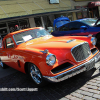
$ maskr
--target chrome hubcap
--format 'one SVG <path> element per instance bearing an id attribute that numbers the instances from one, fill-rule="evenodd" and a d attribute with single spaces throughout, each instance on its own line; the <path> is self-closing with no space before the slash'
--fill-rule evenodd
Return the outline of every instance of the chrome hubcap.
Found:
<path id="1" fill-rule="evenodd" d="M 31 65 L 30 70 L 30 74 L 33 80 L 38 84 L 40 84 L 42 79 L 40 78 L 42 78 L 40 72 L 36 66 L 32 64 Z"/>
<path id="2" fill-rule="evenodd" d="M 1 60 L 0 63 L 0 65 L 3 69 L 3 64 Z"/>

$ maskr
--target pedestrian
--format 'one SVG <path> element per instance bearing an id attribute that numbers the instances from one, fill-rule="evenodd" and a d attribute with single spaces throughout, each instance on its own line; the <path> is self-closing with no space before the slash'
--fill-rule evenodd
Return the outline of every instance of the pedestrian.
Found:
<path id="1" fill-rule="evenodd" d="M 20 30 L 18 25 L 15 25 L 15 31 L 16 31 Z"/>

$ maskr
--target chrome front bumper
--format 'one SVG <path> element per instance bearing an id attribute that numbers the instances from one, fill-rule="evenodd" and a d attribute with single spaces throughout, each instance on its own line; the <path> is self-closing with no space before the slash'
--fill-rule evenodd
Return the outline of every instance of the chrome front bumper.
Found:
<path id="1" fill-rule="evenodd" d="M 78 74 L 82 72 L 87 71 L 93 68 L 94 67 L 96 62 L 99 61 L 100 57 L 100 52 L 96 55 L 90 60 L 85 63 L 78 66 L 72 69 L 58 75 L 53 77 L 45 76 L 43 76 L 44 78 L 50 81 L 55 82 L 59 82 L 67 79 Z"/>

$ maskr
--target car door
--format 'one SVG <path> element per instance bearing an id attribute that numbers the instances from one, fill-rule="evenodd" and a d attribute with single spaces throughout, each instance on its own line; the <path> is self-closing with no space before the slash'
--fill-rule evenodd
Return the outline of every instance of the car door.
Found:
<path id="1" fill-rule="evenodd" d="M 69 23 L 68 23 L 64 25 L 57 30 L 59 31 L 55 33 L 59 36 L 63 36 L 68 35 L 66 36 L 70 35 L 69 28 L 68 29 Z"/>
<path id="2" fill-rule="evenodd" d="M 7 65 L 11 67 L 14 67 L 15 66 L 14 61 L 13 59 L 12 61 L 12 56 L 13 58 L 14 54 L 13 50 L 15 46 L 13 41 L 11 37 L 7 37 L 9 38 L 6 38 L 4 42 L 5 44 L 5 46 L 3 50 L 2 51 L 2 55 L 1 60 Z M 4 60 L 4 58 L 5 58 L 5 59 Z"/>
<path id="3" fill-rule="evenodd" d="M 85 36 L 89 34 L 89 29 L 87 25 L 83 23 L 76 21 L 74 22 L 69 23 L 69 29 L 68 33 L 71 35 L 81 36 Z M 80 28 L 83 27 L 85 28 Z"/>
<path id="4" fill-rule="evenodd" d="M 5 41 L 2 42 L 2 47 L 0 49 L 0 58 L 2 62 L 7 64 L 8 66 L 8 59 L 6 51 L 7 52 L 6 50 Z"/>
<path id="5" fill-rule="evenodd" d="M 56 34 L 58 34 L 60 36 L 66 36 L 64 35 L 71 36 L 77 35 L 80 36 L 84 36 L 85 34 L 85 36 L 89 34 L 89 31 L 88 26 L 83 23 L 76 21 L 78 22 L 71 22 L 66 24 L 59 28 L 59 32 L 56 32 Z M 81 28 L 81 26 L 85 26 L 88 28 L 84 29 L 86 28 Z"/>

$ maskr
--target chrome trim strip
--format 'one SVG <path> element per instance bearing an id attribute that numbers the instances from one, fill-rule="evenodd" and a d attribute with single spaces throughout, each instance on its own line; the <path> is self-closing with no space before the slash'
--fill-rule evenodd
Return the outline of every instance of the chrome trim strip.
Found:
<path id="1" fill-rule="evenodd" d="M 93 60 L 94 60 L 94 58 L 96 63 L 100 58 L 100 52 L 91 59 L 87 62 L 80 65 L 72 69 L 58 75 L 53 77 L 45 76 L 43 76 L 44 78 L 52 82 L 59 82 L 67 79 L 80 73 L 87 70 L 86 66 L 85 65 L 89 63 Z"/>
<path id="2" fill-rule="evenodd" d="M 75 46 L 71 49 L 71 53 L 76 62 L 80 62 L 88 58 L 91 54 L 90 52 L 90 55 L 88 57 L 82 60 L 78 61 L 76 60 L 72 52 L 73 49 L 80 45 L 85 44 L 83 43 L 87 43 L 89 42 L 85 42 L 81 43 Z M 88 43 L 88 45 L 89 45 L 89 44 Z M 89 46 L 89 48 L 90 48 L 90 47 Z M 91 50 L 90 51 L 91 53 Z"/>
<path id="3" fill-rule="evenodd" d="M 18 44 L 16 42 L 15 37 L 14 39 L 14 35 L 13 34 L 13 38 L 16 44 L 17 46 Z"/>

